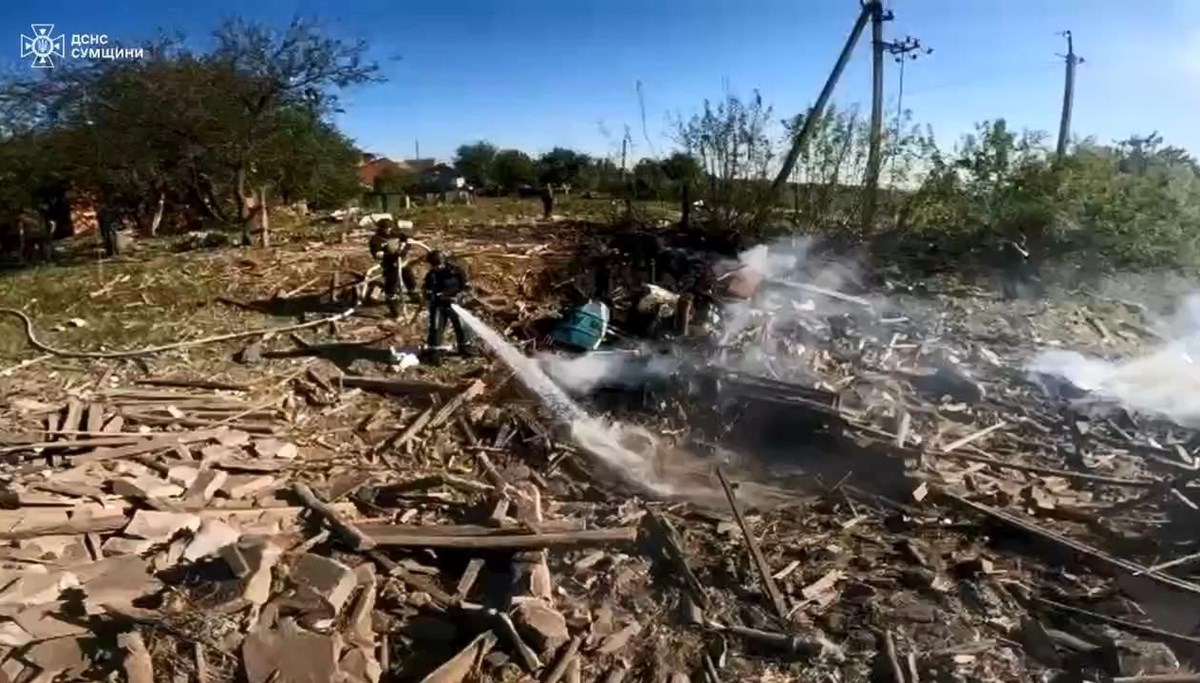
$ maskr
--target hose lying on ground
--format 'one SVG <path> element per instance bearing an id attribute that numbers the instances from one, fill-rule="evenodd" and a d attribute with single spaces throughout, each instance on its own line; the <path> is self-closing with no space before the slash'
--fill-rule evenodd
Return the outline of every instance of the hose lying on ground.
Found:
<path id="1" fill-rule="evenodd" d="M 157 346 L 107 352 L 101 351 L 77 351 L 57 349 L 42 342 L 34 334 L 33 323 L 29 316 L 19 309 L 7 308 L 0 308 L 0 314 L 6 314 L 18 317 L 23 323 L 25 337 L 32 346 L 46 353 L 66 358 L 117 359 L 151 355 L 164 352 L 249 337 L 300 330 L 317 326 L 346 318 L 354 312 L 353 308 L 333 316 L 309 322 L 271 328 L 263 328 L 214 336 Z"/>

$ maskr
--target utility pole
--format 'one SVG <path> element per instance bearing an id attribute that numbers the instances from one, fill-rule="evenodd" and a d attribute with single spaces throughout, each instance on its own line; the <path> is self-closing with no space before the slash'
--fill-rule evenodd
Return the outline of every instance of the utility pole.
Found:
<path id="1" fill-rule="evenodd" d="M 898 93 L 893 135 L 898 142 L 900 135 L 900 129 L 903 106 L 905 67 L 906 61 L 915 60 L 921 55 L 933 54 L 933 48 L 923 48 L 920 40 L 911 36 L 907 36 L 899 41 L 884 42 L 884 49 L 893 56 L 893 61 L 899 64 L 898 77 Z M 892 159 L 893 174 L 897 155 L 893 154 Z"/>
<path id="2" fill-rule="evenodd" d="M 870 15 L 872 3 L 863 6 L 835 64 L 814 104 L 804 118 L 800 130 L 795 134 L 792 144 L 781 168 L 772 185 L 771 197 L 777 197 L 782 186 L 791 174 L 802 150 L 815 128 L 816 122 L 821 116 L 846 65 L 858 41 Z"/>
<path id="3" fill-rule="evenodd" d="M 632 189 L 627 171 L 627 154 L 631 139 L 629 127 L 625 126 L 625 134 L 622 140 L 621 165 L 621 180 L 622 192 L 624 195 L 624 203 L 625 213 L 627 218 L 632 215 Z"/>
<path id="4" fill-rule="evenodd" d="M 1072 33 L 1068 30 L 1060 33 L 1066 37 L 1068 49 L 1067 55 L 1063 55 L 1065 62 L 1065 76 L 1064 91 L 1056 154 L 1057 159 L 1061 160 L 1065 156 L 1070 133 L 1070 129 L 1073 104 L 1075 73 L 1076 65 L 1085 61 L 1074 53 Z"/>
<path id="5" fill-rule="evenodd" d="M 885 46 L 883 39 L 883 22 L 893 19 L 891 12 L 885 12 L 881 0 L 870 0 L 864 7 L 864 12 L 869 12 L 872 26 L 872 102 L 869 146 L 865 182 L 866 193 L 863 220 L 865 229 L 870 230 L 873 224 L 877 206 L 877 195 L 881 161 L 882 133 L 883 83 L 883 57 Z"/>

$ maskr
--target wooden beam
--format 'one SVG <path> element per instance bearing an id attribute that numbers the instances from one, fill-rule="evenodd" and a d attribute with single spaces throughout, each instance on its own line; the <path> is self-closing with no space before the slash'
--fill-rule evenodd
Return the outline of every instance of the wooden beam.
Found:
<path id="1" fill-rule="evenodd" d="M 381 527 L 363 531 L 377 546 L 482 550 L 486 549 L 505 550 L 530 550 L 550 548 L 579 548 L 636 542 L 639 528 L 632 527 L 532 534 L 514 534 L 505 530 L 495 530 L 494 534 L 461 536 L 426 532 L 418 534 L 408 530 L 398 531 L 392 528 Z"/>

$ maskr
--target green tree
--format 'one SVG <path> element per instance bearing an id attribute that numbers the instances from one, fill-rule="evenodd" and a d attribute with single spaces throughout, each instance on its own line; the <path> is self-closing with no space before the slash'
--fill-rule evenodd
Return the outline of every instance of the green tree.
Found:
<path id="1" fill-rule="evenodd" d="M 983 122 L 950 153 L 934 149 L 929 156 L 929 172 L 907 203 L 907 220 L 901 225 L 910 244 L 920 244 L 944 263 L 961 262 L 965 257 L 990 258 L 1000 241 L 1019 233 L 1026 236 L 1037 255 L 1079 266 L 1082 272 L 1095 276 L 1104 269 L 1169 268 L 1196 269 L 1200 264 L 1200 178 L 1190 157 L 1177 148 L 1161 147 L 1162 140 L 1153 135 L 1104 146 L 1088 140 L 1076 145 L 1065 158 L 1056 161 L 1043 132 L 1013 131 L 1001 120 Z"/>
<path id="2" fill-rule="evenodd" d="M 479 141 L 474 143 L 462 145 L 458 147 L 454 161 L 455 168 L 465 179 L 467 183 L 479 188 L 489 187 L 495 182 L 494 175 L 494 165 L 497 154 L 497 147 L 485 141 Z"/>
<path id="3" fill-rule="evenodd" d="M 633 167 L 634 191 L 635 198 L 642 199 L 660 199 L 664 197 L 667 190 L 668 179 L 662 164 L 659 160 L 648 158 L 643 158 Z"/>
<path id="4" fill-rule="evenodd" d="M 616 194 L 624 191 L 621 182 L 621 171 L 615 162 L 609 158 L 596 158 L 581 170 L 579 183 L 585 191 L 612 193 Z"/>
<path id="5" fill-rule="evenodd" d="M 673 153 L 661 162 L 662 171 L 668 179 L 676 183 L 688 183 L 694 185 L 698 184 L 703 176 L 703 171 L 698 160 L 693 156 L 685 152 L 678 151 Z"/>
<path id="6" fill-rule="evenodd" d="M 293 108 L 308 110 L 316 115 L 336 109 L 338 89 L 378 80 L 378 65 L 364 60 L 366 42 L 349 43 L 324 35 L 316 26 L 296 18 L 281 32 L 272 31 L 264 25 L 235 18 L 227 21 L 214 34 L 217 46 L 205 61 L 233 76 L 223 79 L 224 89 L 216 100 L 229 138 L 229 160 L 234 174 L 235 200 L 240 218 L 245 218 L 244 196 L 247 177 L 258 157 L 281 128 L 281 111 Z"/>
<path id="7" fill-rule="evenodd" d="M 1194 157 L 1181 148 L 1170 146 L 1162 148 L 1163 138 L 1156 132 L 1141 137 L 1133 135 L 1116 143 L 1115 150 L 1119 158 L 1118 163 L 1120 171 L 1127 173 L 1145 174 L 1154 169 L 1160 170 L 1175 167 L 1184 167 L 1198 173 L 1200 170 Z"/>
<path id="8" fill-rule="evenodd" d="M 208 52 L 195 52 L 178 37 L 165 37 L 146 48 L 146 60 L 67 63 L 47 74 L 7 81 L 0 88 L 0 107 L 9 123 L 8 139 L 33 135 L 42 140 L 44 156 L 53 161 L 56 177 L 29 175 L 30 181 L 47 186 L 70 184 L 79 189 L 98 192 L 105 208 L 145 224 L 162 200 L 188 211 L 189 218 L 210 217 L 233 223 L 246 216 L 244 198 L 250 187 L 275 186 L 271 196 L 336 204 L 357 192 L 353 146 L 330 122 L 340 88 L 377 80 L 376 66 L 362 61 L 365 46 L 328 38 L 311 25 L 296 20 L 279 33 L 260 25 L 231 19 L 217 31 L 215 48 Z"/>
<path id="9" fill-rule="evenodd" d="M 312 111 L 292 109 L 281 112 L 279 130 L 260 158 L 263 175 L 270 173 L 269 180 L 280 200 L 287 203 L 305 199 L 318 208 L 325 209 L 340 207 L 361 194 L 361 187 L 356 171 L 356 162 L 360 154 L 355 148 L 351 140 L 329 123 L 313 115 Z"/>
<path id="10" fill-rule="evenodd" d="M 513 192 L 523 185 L 533 185 L 536 181 L 536 168 L 534 162 L 530 156 L 521 151 L 513 149 L 506 149 L 498 152 L 495 157 L 493 165 L 494 182 L 505 192 Z"/>
<path id="11" fill-rule="evenodd" d="M 563 147 L 556 147 L 552 150 L 542 155 L 537 162 L 537 169 L 538 181 L 543 184 L 564 185 L 564 184 L 579 185 L 584 171 L 591 163 L 591 158 L 587 155 Z"/>

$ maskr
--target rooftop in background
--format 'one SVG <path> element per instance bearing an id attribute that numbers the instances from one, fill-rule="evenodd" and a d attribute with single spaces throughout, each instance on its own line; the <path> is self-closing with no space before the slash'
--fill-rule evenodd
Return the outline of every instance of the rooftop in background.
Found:
<path id="1" fill-rule="evenodd" d="M 382 174 L 389 170 L 402 173 L 424 174 L 439 168 L 452 168 L 452 163 L 432 158 L 410 159 L 397 161 L 384 156 L 363 152 L 361 161 L 358 170 L 358 177 L 365 186 L 373 186 L 376 179 Z"/>

